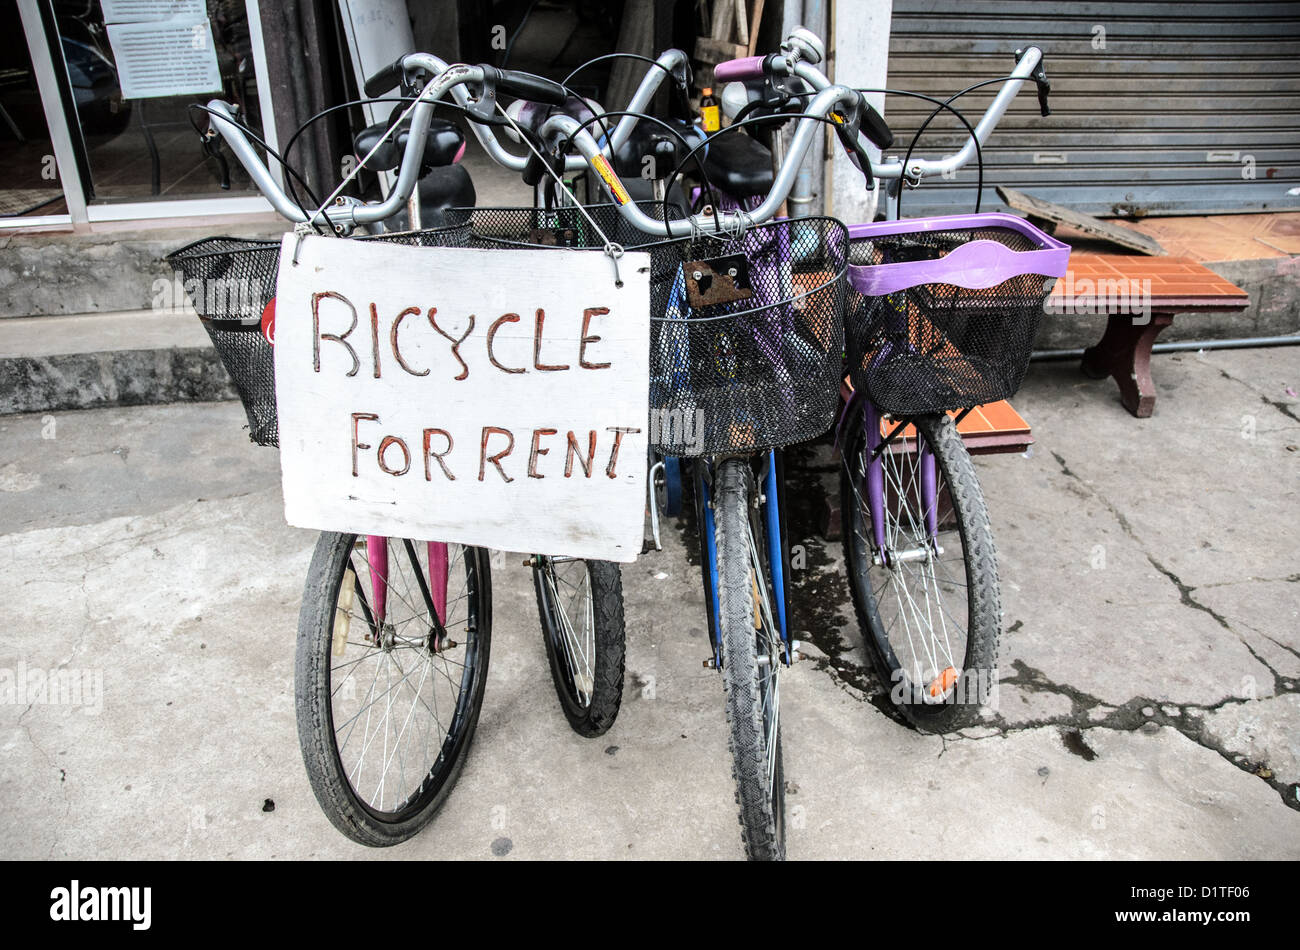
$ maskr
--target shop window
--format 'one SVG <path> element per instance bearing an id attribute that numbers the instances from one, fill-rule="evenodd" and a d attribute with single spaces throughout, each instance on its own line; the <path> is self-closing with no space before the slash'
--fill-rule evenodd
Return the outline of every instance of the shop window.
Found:
<path id="1" fill-rule="evenodd" d="M 68 120 L 83 152 L 89 179 L 83 183 L 90 203 L 209 197 L 257 193 L 243 169 L 228 153 L 205 149 L 194 127 L 205 118 L 189 105 L 219 98 L 238 105 L 244 121 L 260 134 L 262 123 L 246 3 L 236 0 L 52 0 L 58 47 L 76 111 Z"/>
<path id="2" fill-rule="evenodd" d="M 17 5 L 0 4 L 0 167 L 6 172 L 0 179 L 0 217 L 38 216 L 64 214 L 67 210 L 44 112 Z"/>

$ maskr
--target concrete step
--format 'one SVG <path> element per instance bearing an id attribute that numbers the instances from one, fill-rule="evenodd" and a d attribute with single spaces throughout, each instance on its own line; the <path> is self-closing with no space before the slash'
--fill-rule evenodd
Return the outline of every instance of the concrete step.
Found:
<path id="1" fill-rule="evenodd" d="M 195 313 L 187 308 L 0 319 L 0 414 L 233 399 L 237 398 L 228 375 Z"/>

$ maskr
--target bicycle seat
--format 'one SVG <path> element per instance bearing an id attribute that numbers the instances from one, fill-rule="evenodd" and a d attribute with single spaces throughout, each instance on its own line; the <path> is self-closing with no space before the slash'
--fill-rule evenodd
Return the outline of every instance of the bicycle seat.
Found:
<path id="1" fill-rule="evenodd" d="M 710 142 L 704 160 L 704 169 L 710 183 L 736 199 L 768 194 L 773 184 L 772 156 L 769 149 L 746 134 L 738 132 L 724 134 Z"/>
<path id="2" fill-rule="evenodd" d="M 444 119 L 432 118 L 422 160 L 422 171 L 453 164 L 465 140 L 463 135 L 453 122 Z M 390 171 L 398 168 L 409 137 L 409 127 L 405 124 L 365 162 L 365 168 L 371 171 Z M 389 129 L 391 123 L 401 112 L 396 112 L 388 122 L 377 123 L 362 130 L 354 139 L 354 146 L 358 160 L 364 158 Z"/>

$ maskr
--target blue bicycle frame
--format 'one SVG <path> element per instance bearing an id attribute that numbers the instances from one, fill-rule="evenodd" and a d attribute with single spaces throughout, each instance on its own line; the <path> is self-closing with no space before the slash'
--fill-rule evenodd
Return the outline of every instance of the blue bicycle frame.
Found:
<path id="1" fill-rule="evenodd" d="M 765 452 L 764 472 L 761 481 L 763 532 L 771 571 L 772 591 L 777 623 L 784 647 L 783 661 L 788 665 L 791 661 L 791 649 L 788 628 L 787 589 L 788 573 L 784 553 L 785 549 L 781 503 L 782 492 L 778 475 L 778 462 L 775 450 Z M 696 490 L 701 501 L 702 569 L 708 603 L 709 634 L 715 665 L 720 667 L 721 659 L 719 630 L 720 622 L 717 594 L 719 582 L 715 527 L 708 469 L 712 464 L 701 461 L 696 470 Z"/>

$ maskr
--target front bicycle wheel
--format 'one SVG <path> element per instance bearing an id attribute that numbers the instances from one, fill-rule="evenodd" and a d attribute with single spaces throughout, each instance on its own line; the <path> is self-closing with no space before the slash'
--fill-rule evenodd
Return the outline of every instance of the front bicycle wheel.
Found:
<path id="1" fill-rule="evenodd" d="M 625 669 L 625 631 L 621 575 L 617 563 L 537 555 L 532 560 L 535 590 L 550 668 L 562 710 L 572 729 L 584 737 L 597 737 L 609 731 L 620 709 Z"/>
<path id="2" fill-rule="evenodd" d="M 730 459 L 717 466 L 713 497 L 718 576 L 718 622 L 726 706 L 743 841 L 749 858 L 757 860 L 783 860 L 785 855 L 784 786 L 779 724 L 779 674 L 783 664 L 781 636 L 775 622 L 770 571 L 766 569 L 765 537 L 757 506 L 751 504 L 753 475 L 747 460 Z"/>
<path id="3" fill-rule="evenodd" d="M 367 846 L 389 846 L 410 838 L 434 817 L 458 777 L 475 729 L 483 697 L 490 652 L 491 618 L 490 571 L 484 550 L 456 545 L 326 532 L 320 535 L 309 571 L 300 617 L 295 677 L 298 730 L 304 761 L 314 794 L 327 817 L 344 835 Z"/>
<path id="4" fill-rule="evenodd" d="M 872 448 L 882 440 L 868 430 L 878 419 L 873 411 L 858 415 L 846 440 L 841 484 L 842 536 L 852 598 L 869 655 L 896 708 L 908 722 L 927 732 L 948 732 L 971 722 L 996 685 L 996 663 L 1001 612 L 995 549 L 984 499 L 969 455 L 949 415 L 929 415 L 911 419 L 912 432 L 877 453 Z"/>

